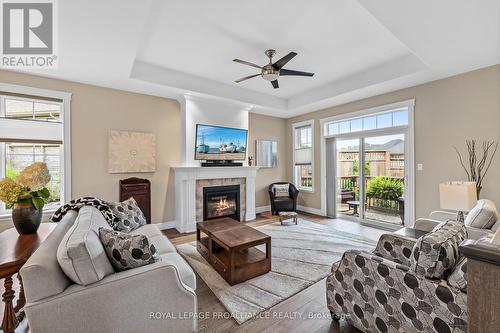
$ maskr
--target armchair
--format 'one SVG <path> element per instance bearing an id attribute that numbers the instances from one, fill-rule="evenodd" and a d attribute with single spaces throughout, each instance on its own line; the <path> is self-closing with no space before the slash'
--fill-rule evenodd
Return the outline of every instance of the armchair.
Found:
<path id="1" fill-rule="evenodd" d="M 498 217 L 497 209 L 492 201 L 486 199 L 478 200 L 476 205 L 465 217 L 465 222 L 469 239 L 477 240 L 483 237 L 491 236 L 500 226 L 500 220 Z M 414 227 L 416 229 L 426 231 L 430 231 L 440 223 L 449 220 L 457 220 L 457 213 L 448 211 L 434 211 L 430 213 L 429 217 L 416 219 Z"/>
<path id="2" fill-rule="evenodd" d="M 331 273 L 327 278 L 327 305 L 334 319 L 344 318 L 350 323 L 364 332 L 467 332 L 467 294 L 459 289 L 448 285 L 446 272 L 449 268 L 444 261 L 434 266 L 429 257 L 438 260 L 441 251 L 430 254 L 422 244 L 423 240 L 400 237 L 392 234 L 386 234 L 381 237 L 373 253 L 350 250 L 345 252 L 341 260 L 333 265 Z M 444 240 L 451 232 L 455 233 L 456 242 L 465 237 L 464 228 L 456 225 L 441 227 L 431 240 L 442 242 L 444 250 L 456 245 Z M 440 278 L 428 278 L 426 275 L 444 273 Z M 413 253 L 417 241 L 421 247 L 418 254 Z M 436 270 L 431 273 L 430 266 Z M 424 270 L 420 265 L 426 265 Z M 453 255 L 452 251 L 447 255 Z"/>
<path id="3" fill-rule="evenodd" d="M 269 184 L 268 191 L 270 198 L 271 207 L 271 211 L 273 215 L 277 215 L 281 211 L 296 211 L 297 203 L 297 199 L 299 191 L 293 184 L 286 182 L 277 182 L 270 185 Z M 289 184 L 289 197 L 276 197 L 275 192 L 274 185 L 281 185 L 284 184 Z"/>

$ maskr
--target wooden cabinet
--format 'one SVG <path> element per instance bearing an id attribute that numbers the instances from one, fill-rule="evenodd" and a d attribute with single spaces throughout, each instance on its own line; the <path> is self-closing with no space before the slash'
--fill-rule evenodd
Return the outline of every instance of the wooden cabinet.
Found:
<path id="1" fill-rule="evenodd" d="M 123 201 L 133 197 L 144 214 L 147 222 L 149 225 L 151 222 L 151 185 L 150 181 L 146 179 L 134 178 L 127 178 L 129 179 L 120 180 L 119 185 L 119 193 L 120 201 Z"/>

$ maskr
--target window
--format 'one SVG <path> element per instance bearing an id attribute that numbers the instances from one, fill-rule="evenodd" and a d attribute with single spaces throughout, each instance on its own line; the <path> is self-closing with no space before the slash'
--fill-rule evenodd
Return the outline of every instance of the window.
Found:
<path id="1" fill-rule="evenodd" d="M 307 191 L 313 191 L 313 149 L 314 134 L 313 125 L 313 121 L 307 121 L 293 125 L 294 146 L 293 163 L 294 183 L 297 188 Z"/>
<path id="2" fill-rule="evenodd" d="M 52 179 L 47 186 L 51 194 L 44 210 L 53 210 L 65 200 L 64 196 L 69 187 L 65 179 L 66 174 L 65 165 L 65 151 L 64 140 L 65 134 L 64 120 L 69 118 L 64 116 L 64 98 L 50 98 L 46 95 L 36 96 L 21 94 L 25 87 L 4 85 L 0 88 L 12 88 L 5 91 L 0 90 L 0 178 L 16 178 L 23 169 L 35 162 L 43 162 L 47 164 Z M 10 214 L 10 210 L 6 207 L 4 203 L 0 203 L 0 216 Z M 41 91 L 47 94 L 46 90 Z"/>
<path id="3" fill-rule="evenodd" d="M 363 131 L 372 130 L 395 127 L 406 126 L 408 125 L 408 108 L 404 107 L 389 111 L 385 111 L 377 114 L 373 114 L 362 117 L 358 117 L 346 120 L 326 122 L 324 126 L 325 136 L 329 136 L 341 134 L 354 133 Z"/>

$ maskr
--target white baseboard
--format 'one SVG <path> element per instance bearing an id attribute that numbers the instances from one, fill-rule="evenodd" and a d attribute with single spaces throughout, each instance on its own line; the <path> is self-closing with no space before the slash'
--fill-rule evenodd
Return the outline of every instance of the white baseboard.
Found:
<path id="1" fill-rule="evenodd" d="M 257 214 L 259 213 L 268 212 L 266 211 L 271 211 L 271 206 L 269 205 L 265 206 L 257 207 L 256 206 L 255 211 Z"/>
<path id="2" fill-rule="evenodd" d="M 298 205 L 297 206 L 297 210 L 300 211 L 312 214 L 323 216 L 321 209 L 320 209 L 309 207 Z"/>
<path id="3" fill-rule="evenodd" d="M 170 221 L 166 222 L 154 224 L 161 230 L 164 230 L 174 228 L 176 227 L 176 221 Z"/>

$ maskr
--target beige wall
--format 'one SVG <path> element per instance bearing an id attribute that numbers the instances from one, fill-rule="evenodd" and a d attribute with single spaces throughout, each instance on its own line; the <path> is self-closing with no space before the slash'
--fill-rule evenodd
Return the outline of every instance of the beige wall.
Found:
<path id="1" fill-rule="evenodd" d="M 72 198 L 91 195 L 114 201 L 118 200 L 118 180 L 134 176 L 151 179 L 152 184 L 152 222 L 157 223 L 175 220 L 173 189 L 173 176 L 169 167 L 180 164 L 180 114 L 178 101 L 173 100 L 65 81 L 50 79 L 4 71 L 0 71 L 0 82 L 68 92 L 72 93 L 71 110 L 72 164 Z M 107 162 L 108 154 L 108 131 L 111 129 L 151 132 L 156 135 L 157 147 L 157 172 L 145 174 L 109 174 Z M 0 222 L 0 228 L 6 228 L 6 223 Z"/>
<path id="2" fill-rule="evenodd" d="M 445 79 L 373 97 L 296 117 L 288 120 L 288 133 L 290 137 L 292 123 L 309 119 L 315 119 L 315 183 L 320 184 L 320 136 L 319 119 L 409 99 L 415 99 L 415 151 L 416 163 L 423 163 L 424 171 L 416 171 L 416 217 L 427 215 L 431 211 L 439 208 L 438 183 L 448 180 L 465 180 L 465 174 L 460 166 L 453 148 L 455 145 L 464 149 L 465 139 L 472 138 L 479 140 L 500 140 L 500 64 Z M 500 207 L 500 151 L 485 180 L 481 197 L 490 198 Z M 315 194 L 301 193 L 300 204 L 315 208 L 320 208 L 321 196 L 317 185 Z M 291 168 L 287 173 L 288 178 L 292 179 Z M 288 140 L 288 151 L 292 149 L 290 140 Z M 289 154 L 288 163 L 293 163 Z"/>
<path id="3" fill-rule="evenodd" d="M 286 141 L 287 127 L 287 121 L 284 119 L 268 116 L 251 113 L 249 113 L 249 156 L 253 156 L 255 161 L 255 140 L 262 140 L 266 139 L 278 141 L 278 164 L 277 168 L 263 168 L 258 171 L 256 181 L 256 207 L 260 207 L 269 205 L 269 198 L 267 190 L 269 184 L 278 181 L 287 181 L 287 175 L 286 169 L 287 161 L 287 145 Z"/>

